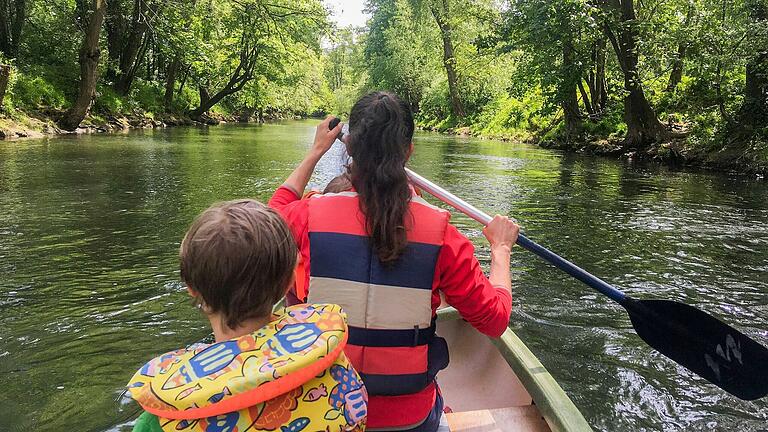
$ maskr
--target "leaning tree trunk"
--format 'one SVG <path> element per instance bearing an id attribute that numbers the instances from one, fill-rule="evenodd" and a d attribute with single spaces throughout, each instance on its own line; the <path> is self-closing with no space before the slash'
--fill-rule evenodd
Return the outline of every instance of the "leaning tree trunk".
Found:
<path id="1" fill-rule="evenodd" d="M 0 64 L 0 112 L 3 111 L 3 102 L 4 98 L 10 78 L 11 66 L 9 65 Z"/>
<path id="2" fill-rule="evenodd" d="M 191 118 L 199 118 L 214 106 L 226 97 L 239 91 L 255 76 L 253 74 L 259 52 L 258 47 L 255 43 L 246 43 L 241 47 L 240 62 L 231 75 L 226 85 L 211 97 L 207 85 L 199 85 L 200 99 L 200 104 L 198 108 L 190 111 Z"/>
<path id="3" fill-rule="evenodd" d="M 80 79 L 78 95 L 73 105 L 65 114 L 59 125 L 66 130 L 73 130 L 77 128 L 87 114 L 94 97 L 98 75 L 98 67 L 101 54 L 99 44 L 99 39 L 102 25 L 106 11 L 106 0 L 93 0 L 93 10 L 91 14 L 81 48 L 79 58 L 81 79 Z"/>
<path id="4" fill-rule="evenodd" d="M 443 10 L 445 14 L 433 3 L 430 6 L 431 12 L 439 27 L 443 44 L 443 62 L 447 76 L 451 106 L 453 116 L 459 119 L 465 117 L 465 110 L 458 89 L 458 77 L 455 68 L 456 62 L 452 37 L 452 30 L 447 9 L 447 3 L 443 0 Z"/>
<path id="5" fill-rule="evenodd" d="M 624 146 L 631 149 L 643 149 L 651 143 L 665 140 L 668 135 L 666 129 L 659 121 L 657 115 L 645 96 L 638 70 L 638 58 L 636 30 L 636 18 L 633 0 L 611 0 L 610 5 L 620 13 L 620 21 L 615 35 L 610 27 L 606 25 L 605 31 L 613 46 L 624 76 L 624 86 L 627 93 L 624 99 L 624 118 L 628 128 Z"/>

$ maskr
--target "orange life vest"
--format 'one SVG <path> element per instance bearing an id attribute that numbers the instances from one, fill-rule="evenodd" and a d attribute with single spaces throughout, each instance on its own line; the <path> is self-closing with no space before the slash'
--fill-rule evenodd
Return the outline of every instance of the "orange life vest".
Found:
<path id="1" fill-rule="evenodd" d="M 408 397 L 433 385 L 435 374 L 449 363 L 444 339 L 435 337 L 434 311 L 432 307 L 436 265 L 449 217 L 447 212 L 431 205 L 419 197 L 413 196 L 406 219 L 408 245 L 400 258 L 392 265 L 383 265 L 370 246 L 363 215 L 355 191 L 335 194 L 316 195 L 309 198 L 308 230 L 310 255 L 309 264 L 310 281 L 308 298 L 310 302 L 340 304 L 348 316 L 349 338 L 345 352 L 364 382 L 371 399 L 369 405 L 369 427 L 383 427 L 416 424 L 426 418 L 434 400 L 418 400 Z M 397 407 L 398 415 L 391 415 L 392 423 L 385 424 L 370 423 L 375 418 L 382 418 L 382 414 L 373 412 L 378 402 L 388 398 L 398 402 L 384 405 Z"/>

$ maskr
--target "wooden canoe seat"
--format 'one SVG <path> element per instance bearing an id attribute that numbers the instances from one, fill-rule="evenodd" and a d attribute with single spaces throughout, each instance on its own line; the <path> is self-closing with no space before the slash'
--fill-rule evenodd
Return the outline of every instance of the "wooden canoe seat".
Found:
<path id="1" fill-rule="evenodd" d="M 483 410 L 450 413 L 445 415 L 451 432 L 550 432 L 550 429 L 535 406 L 521 406 Z"/>

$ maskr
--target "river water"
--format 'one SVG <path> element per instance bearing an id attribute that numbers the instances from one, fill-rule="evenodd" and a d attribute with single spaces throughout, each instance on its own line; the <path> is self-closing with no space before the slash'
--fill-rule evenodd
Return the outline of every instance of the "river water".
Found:
<path id="1" fill-rule="evenodd" d="M 301 158 L 313 134 L 312 121 L 253 126 L 187 128 L 0 143 L 0 431 L 99 431 L 128 429 L 137 407 L 114 401 L 134 371 L 152 356 L 203 337 L 209 331 L 178 280 L 177 248 L 191 219 L 212 202 L 248 196 L 265 201 Z M 592 157 L 561 154 L 526 145 L 420 133 L 411 167 L 481 208 L 517 217 L 527 235 L 636 297 L 672 299 L 685 302 L 725 319 L 762 343 L 768 345 L 768 182 L 751 176 L 703 172 L 682 172 Z M 647 347 L 635 334 L 622 308 L 517 247 L 514 252 L 514 311 L 510 324 L 560 383 L 597 431 L 768 431 L 768 400 L 745 402 L 728 395 Z M 475 242 L 481 262 L 488 265 L 488 250 L 477 225 L 458 214 L 452 221 Z M 318 187 L 336 174 L 338 155 L 325 160 L 313 182 Z"/>

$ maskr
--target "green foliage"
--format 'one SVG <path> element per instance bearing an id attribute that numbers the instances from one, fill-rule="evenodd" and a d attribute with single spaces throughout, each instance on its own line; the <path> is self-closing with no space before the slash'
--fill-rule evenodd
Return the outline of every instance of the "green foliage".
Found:
<path id="1" fill-rule="evenodd" d="M 97 90 L 97 96 L 94 102 L 93 111 L 98 113 L 116 115 L 122 114 L 126 112 L 128 102 L 110 87 L 102 87 Z"/>
<path id="2" fill-rule="evenodd" d="M 542 115 L 542 110 L 544 103 L 544 99 L 540 91 L 529 92 L 522 100 L 506 95 L 502 95 L 496 98 L 484 107 L 476 122 L 480 134 L 492 136 L 503 136 L 513 131 L 524 131 L 532 133 L 542 130 L 550 120 L 547 116 Z"/>
<path id="3" fill-rule="evenodd" d="M 139 79 L 134 84 L 129 97 L 136 103 L 139 108 L 145 111 L 155 113 L 162 112 L 164 109 L 163 104 L 164 90 L 159 83 Z"/>
<path id="4" fill-rule="evenodd" d="M 44 78 L 40 76 L 32 76 L 22 73 L 16 73 L 10 88 L 9 97 L 13 106 L 17 108 L 21 108 L 33 110 L 44 109 L 62 109 L 67 103 L 67 99 L 63 91 L 55 86 Z"/>

